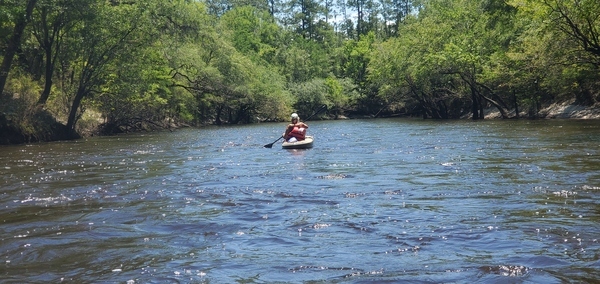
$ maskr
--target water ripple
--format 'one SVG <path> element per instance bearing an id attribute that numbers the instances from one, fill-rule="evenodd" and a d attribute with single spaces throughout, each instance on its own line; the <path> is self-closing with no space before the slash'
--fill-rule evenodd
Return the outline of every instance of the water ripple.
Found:
<path id="1" fill-rule="evenodd" d="M 282 129 L 274 124 L 181 130 L 173 133 L 150 133 L 113 137 L 97 137 L 86 140 L 9 147 L 0 149 L 0 221 L 3 225 L 0 234 L 0 274 L 7 283 L 85 282 L 156 283 L 395 283 L 399 282 L 422 283 L 523 283 L 594 282 L 600 272 L 598 257 L 600 212 L 598 206 L 600 168 L 599 129 L 593 122 L 553 121 L 456 121 L 450 122 L 386 119 L 312 122 L 311 130 L 317 139 L 315 148 L 305 151 L 285 151 L 261 147 L 279 136 Z"/>

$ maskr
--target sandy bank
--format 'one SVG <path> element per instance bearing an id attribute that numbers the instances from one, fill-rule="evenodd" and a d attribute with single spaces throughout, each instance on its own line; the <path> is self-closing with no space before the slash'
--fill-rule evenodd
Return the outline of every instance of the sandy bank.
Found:
<path id="1" fill-rule="evenodd" d="M 567 101 L 560 103 L 554 103 L 540 110 L 539 114 L 541 118 L 552 119 L 600 119 L 600 102 L 592 106 L 585 106 L 574 104 L 574 101 Z M 491 108 L 485 111 L 485 118 L 488 119 L 501 118 L 499 111 L 495 108 Z M 527 118 L 527 113 L 521 111 L 519 115 L 523 118 Z M 511 118 L 515 116 L 514 110 L 508 114 Z"/>

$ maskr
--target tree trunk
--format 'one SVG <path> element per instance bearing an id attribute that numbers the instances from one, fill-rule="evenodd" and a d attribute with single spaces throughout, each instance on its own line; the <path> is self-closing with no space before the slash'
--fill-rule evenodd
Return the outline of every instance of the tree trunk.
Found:
<path id="1" fill-rule="evenodd" d="M 81 102 L 86 93 L 84 87 L 79 87 L 76 95 L 71 106 L 71 107 L 67 123 L 67 129 L 71 131 L 75 130 L 75 126 L 77 119 L 77 113 L 81 104 Z"/>
<path id="2" fill-rule="evenodd" d="M 471 108 L 472 114 L 472 119 L 475 120 L 481 119 L 479 111 L 480 100 L 478 95 L 473 86 L 471 84 L 471 92 L 472 104 Z"/>
<path id="3" fill-rule="evenodd" d="M 515 112 L 515 116 L 516 118 L 520 118 L 519 110 L 519 106 L 516 94 L 514 90 L 513 91 L 514 104 Z"/>
<path id="4" fill-rule="evenodd" d="M 44 89 L 37 103 L 39 105 L 44 105 L 47 101 L 49 97 L 52 85 L 52 79 L 54 67 L 54 62 L 52 59 L 52 54 L 51 47 L 47 46 L 46 45 L 45 52 L 46 59 L 45 70 L 45 84 Z"/>
<path id="5" fill-rule="evenodd" d="M 222 124 L 221 117 L 223 108 L 224 107 L 220 106 L 216 108 L 218 109 L 217 110 L 215 119 L 215 123 L 216 125 L 220 125 Z"/>
<path id="6" fill-rule="evenodd" d="M 55 61 L 58 54 L 58 50 L 56 50 L 54 57 L 52 52 L 55 42 L 59 41 L 58 34 L 59 34 L 60 24 L 56 23 L 52 24 L 52 32 L 48 27 L 47 10 L 43 7 L 40 21 L 42 25 L 41 29 L 42 31 L 41 37 L 39 39 L 43 48 L 45 56 L 45 73 L 44 71 L 45 84 L 44 89 L 37 103 L 39 105 L 45 105 L 49 97 L 53 83 L 52 80 L 54 68 Z"/>
<path id="7" fill-rule="evenodd" d="M 20 45 L 23 32 L 32 15 L 33 9 L 37 1 L 38 0 L 29 0 L 27 4 L 25 16 L 23 17 L 19 17 L 16 23 L 14 28 L 13 33 L 8 43 L 0 69 L 0 97 L 3 92 L 10 69 L 12 65 L 12 61 L 16 52 Z"/>

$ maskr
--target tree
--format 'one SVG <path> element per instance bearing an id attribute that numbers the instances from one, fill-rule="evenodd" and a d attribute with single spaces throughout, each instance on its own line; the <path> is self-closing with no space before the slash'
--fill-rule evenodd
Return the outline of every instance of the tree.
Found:
<path id="1" fill-rule="evenodd" d="M 263 56 L 269 58 L 274 50 L 269 44 L 274 41 L 271 20 L 255 27 L 254 23 L 261 23 L 262 12 L 250 7 L 240 7 L 225 13 L 217 27 L 223 36 L 219 36 L 214 28 L 204 27 L 200 36 L 173 50 L 169 61 L 175 86 L 186 90 L 196 98 L 196 116 L 200 123 L 213 122 L 217 124 L 228 123 L 233 124 L 267 120 L 275 120 L 282 117 L 291 103 L 289 93 L 284 89 L 285 79 L 277 73 L 277 69 L 267 64 Z"/>
<path id="2" fill-rule="evenodd" d="M 36 19 L 33 23 L 33 34 L 44 53 L 44 88 L 38 101 L 38 105 L 44 105 L 49 98 L 52 86 L 55 66 L 65 36 L 71 27 L 76 24 L 79 20 L 77 11 L 87 9 L 85 1 L 64 1 L 42 0 L 34 11 Z"/>
<path id="3" fill-rule="evenodd" d="M 408 24 L 400 29 L 402 33 L 397 40 L 389 40 L 389 44 L 380 45 L 376 50 L 370 65 L 372 80 L 381 87 L 379 95 L 385 105 L 403 102 L 412 109 L 419 109 L 425 117 L 442 118 L 452 118 L 459 117 L 470 111 L 474 119 L 483 119 L 483 109 L 489 104 L 495 106 L 503 116 L 507 117 L 506 104 L 490 83 L 496 83 L 489 80 L 486 70 L 491 70 L 492 58 L 494 54 L 504 52 L 510 40 L 505 38 L 505 34 L 511 30 L 510 21 L 496 15 L 498 9 L 506 9 L 502 15 L 511 15 L 511 10 L 497 1 L 489 1 L 482 3 L 475 3 L 471 1 L 430 1 L 420 13 L 417 21 Z M 468 110 L 465 108 L 467 101 L 470 106 Z M 415 101 L 418 107 L 411 106 Z"/>
<path id="4" fill-rule="evenodd" d="M 141 25 L 135 33 L 136 37 L 144 45 L 136 46 L 124 45 L 131 48 L 126 52 L 121 52 L 105 67 L 106 81 L 99 90 L 90 97 L 94 108 L 102 113 L 105 118 L 105 122 L 102 126 L 104 132 L 108 133 L 150 126 L 169 127 L 172 122 L 191 122 L 195 113 L 195 98 L 188 92 L 181 88 L 174 86 L 176 82 L 173 78 L 173 69 L 181 66 L 182 62 L 186 62 L 189 58 L 180 58 L 182 50 L 203 38 L 211 28 L 209 24 L 211 20 L 201 3 L 189 3 L 181 1 L 173 2 L 158 1 L 151 3 L 152 7 L 145 7 L 152 12 L 139 19 Z M 175 60 L 179 65 L 171 65 Z"/>
<path id="5" fill-rule="evenodd" d="M 12 4 L 18 9 L 25 8 L 25 11 L 18 10 L 14 12 L 16 15 L 16 19 L 11 37 L 9 39 L 0 68 L 0 96 L 2 96 L 8 75 L 12 65 L 12 61 L 17 50 L 20 46 L 22 37 L 26 26 L 29 22 L 35 6 L 38 0 L 27 0 L 25 7 L 20 6 L 20 4 Z M 18 1 L 16 2 L 22 3 L 22 1 Z"/>
<path id="6" fill-rule="evenodd" d="M 367 75 L 367 67 L 370 56 L 373 50 L 373 45 L 375 42 L 375 37 L 374 33 L 370 33 L 367 37 L 363 37 L 361 40 L 355 41 L 353 40 L 347 41 L 344 47 L 345 54 L 344 71 L 343 75 L 354 80 L 355 84 L 365 88 Z"/>
<path id="7" fill-rule="evenodd" d="M 288 3 L 288 18 L 285 22 L 285 24 L 295 30 L 297 34 L 301 35 L 305 39 L 314 39 L 317 35 L 315 24 L 318 22 L 320 17 L 325 15 L 326 11 L 325 7 L 317 0 L 291 0 Z"/>
<path id="8" fill-rule="evenodd" d="M 80 23 L 74 28 L 67 44 L 68 49 L 63 55 L 61 64 L 67 67 L 61 71 L 75 74 L 69 82 L 73 95 L 66 125 L 68 129 L 75 130 L 75 125 L 81 114 L 80 108 L 84 99 L 101 92 L 100 87 L 108 82 L 110 64 L 118 58 L 124 58 L 124 54 L 145 46 L 152 37 L 148 34 L 141 33 L 142 29 L 148 24 L 145 4 L 123 4 L 111 5 L 99 0 L 88 0 L 87 9 L 83 11 L 83 16 Z"/>
<path id="9" fill-rule="evenodd" d="M 413 4 L 411 0 L 379 0 L 379 4 L 381 7 L 381 14 L 384 25 L 385 32 L 387 37 L 398 36 L 398 31 L 400 26 L 403 22 L 413 11 Z"/>
<path id="10" fill-rule="evenodd" d="M 557 28 L 578 44 L 582 50 L 589 53 L 596 59 L 590 63 L 600 67 L 600 2 L 592 0 L 571 1 L 559 0 L 544 0 L 543 3 L 549 8 L 551 16 Z"/>
<path id="11" fill-rule="evenodd" d="M 350 78 L 357 87 L 360 93 L 365 94 L 369 88 L 368 73 L 368 64 L 373 51 L 373 47 L 375 43 L 375 34 L 371 32 L 359 40 L 349 40 L 345 42 L 345 46 L 343 46 L 343 61 L 340 63 L 342 67 L 341 77 Z"/>
<path id="12" fill-rule="evenodd" d="M 296 99 L 296 103 L 294 105 L 294 110 L 300 113 L 308 114 L 310 113 L 319 106 L 321 106 L 327 102 L 326 94 L 328 93 L 328 87 L 325 80 L 320 78 L 314 78 L 314 79 L 294 85 L 291 89 L 292 93 Z"/>
<path id="13" fill-rule="evenodd" d="M 249 6 L 235 8 L 229 11 L 222 16 L 219 21 L 220 32 L 230 41 L 237 50 L 255 60 L 263 60 L 262 64 L 270 64 L 276 52 L 276 49 L 279 44 L 280 39 L 279 35 L 283 32 L 280 27 L 276 25 L 273 18 L 268 12 Z"/>
<path id="14" fill-rule="evenodd" d="M 347 111 L 349 110 L 352 104 L 357 102 L 358 93 L 355 86 L 349 78 L 341 79 L 333 77 L 329 77 L 324 80 L 325 90 L 325 97 L 326 103 L 330 112 L 337 118 L 343 115 Z"/>
<path id="15" fill-rule="evenodd" d="M 515 38 L 501 64 L 501 68 L 507 70 L 507 74 L 513 74 L 510 78 L 503 79 L 515 95 L 515 101 L 529 106 L 529 116 L 537 116 L 543 102 L 574 100 L 578 103 L 591 105 L 595 102 L 594 93 L 598 88 L 599 75 L 597 62 L 598 58 L 591 52 L 585 49 L 585 45 L 570 31 L 570 23 L 576 26 L 585 23 L 589 23 L 590 31 L 594 31 L 593 26 L 599 25 L 593 21 L 594 10 L 599 8 L 595 1 L 577 1 L 573 3 L 561 1 L 509 1 L 510 5 L 518 11 L 517 18 L 518 29 Z M 592 18 L 588 19 L 584 16 L 589 14 Z M 580 31 L 586 30 L 581 26 Z M 548 22 L 548 18 L 554 19 Z"/>

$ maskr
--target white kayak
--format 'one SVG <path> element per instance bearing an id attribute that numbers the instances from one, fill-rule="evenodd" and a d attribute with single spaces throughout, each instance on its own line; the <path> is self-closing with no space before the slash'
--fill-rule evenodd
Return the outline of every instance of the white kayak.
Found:
<path id="1" fill-rule="evenodd" d="M 313 147 L 314 137 L 312 136 L 306 136 L 304 140 L 300 141 L 292 142 L 288 142 L 284 141 L 282 144 L 282 148 L 285 149 L 308 149 Z"/>

